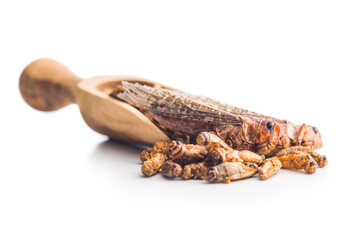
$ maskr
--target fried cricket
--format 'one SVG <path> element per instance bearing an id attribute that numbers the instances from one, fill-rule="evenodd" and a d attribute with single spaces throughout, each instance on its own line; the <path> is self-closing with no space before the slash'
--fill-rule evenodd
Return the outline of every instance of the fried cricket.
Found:
<path id="1" fill-rule="evenodd" d="M 231 150 L 231 147 L 227 144 L 220 138 L 216 135 L 212 133 L 207 132 L 203 132 L 199 134 L 196 139 L 197 144 L 201 146 L 205 146 L 208 151 L 210 151 L 217 148 L 221 148 L 227 150 Z"/>
<path id="2" fill-rule="evenodd" d="M 294 153 L 296 154 L 291 154 L 283 156 L 278 157 L 281 163 L 283 168 L 295 170 L 305 170 L 306 173 L 311 174 L 315 173 L 316 169 L 316 163 L 314 159 L 312 158 L 310 154 L 298 153 Z"/>
<path id="3" fill-rule="evenodd" d="M 251 163 L 262 164 L 264 157 L 257 154 L 253 152 L 247 150 L 243 150 L 239 151 L 231 149 L 230 150 L 226 150 L 222 148 L 217 148 L 213 150 L 212 150 L 210 154 L 210 156 L 214 164 L 215 165 L 220 164 L 226 162 L 247 162 Z"/>
<path id="4" fill-rule="evenodd" d="M 182 175 L 182 167 L 178 164 L 170 161 L 166 161 L 162 164 L 161 169 L 162 176 L 163 175 L 167 177 L 172 178 L 178 177 Z"/>
<path id="5" fill-rule="evenodd" d="M 273 157 L 271 158 L 265 159 L 263 163 L 259 169 L 259 177 L 261 180 L 265 180 L 278 173 L 280 170 L 282 166 L 281 162 L 280 161 L 277 157 Z"/>
<path id="6" fill-rule="evenodd" d="M 326 166 L 328 162 L 327 158 L 325 155 L 321 155 L 306 147 L 300 146 L 294 146 L 296 147 L 292 147 L 284 149 L 276 154 L 276 156 L 280 157 L 282 156 L 299 153 L 300 152 L 310 154 L 311 156 L 316 162 L 320 168 L 322 168 Z"/>
<path id="7" fill-rule="evenodd" d="M 208 152 L 204 146 L 195 145 L 191 144 L 185 144 L 178 141 L 172 141 L 169 146 L 169 157 L 175 162 L 181 165 L 184 165 L 203 161 L 206 157 L 208 153 Z"/>
<path id="8" fill-rule="evenodd" d="M 185 179 L 189 179 L 191 178 L 196 179 L 200 179 L 204 180 L 206 176 L 207 167 L 205 166 L 204 162 L 199 162 L 201 163 L 195 163 L 187 165 L 184 166 L 183 171 L 182 177 Z"/>
<path id="9" fill-rule="evenodd" d="M 166 157 L 164 154 L 160 153 L 155 153 L 154 155 L 147 160 L 143 162 L 143 164 L 141 168 L 142 173 L 146 176 L 151 176 L 157 173 L 166 159 Z"/>
<path id="10" fill-rule="evenodd" d="M 251 163 L 231 162 L 227 162 L 225 163 L 211 167 L 207 170 L 206 180 L 209 182 L 214 183 L 229 183 L 232 181 L 241 179 L 253 176 L 255 174 L 258 172 L 258 167 L 255 163 Z"/>
<path id="11" fill-rule="evenodd" d="M 159 153 L 163 154 L 166 158 L 167 160 L 169 153 L 168 155 L 169 146 L 169 142 L 167 141 L 158 141 L 160 142 L 156 142 L 152 148 L 147 148 L 149 149 L 143 150 L 140 154 L 140 160 L 143 162 L 150 159 L 151 157 L 157 153 Z"/>

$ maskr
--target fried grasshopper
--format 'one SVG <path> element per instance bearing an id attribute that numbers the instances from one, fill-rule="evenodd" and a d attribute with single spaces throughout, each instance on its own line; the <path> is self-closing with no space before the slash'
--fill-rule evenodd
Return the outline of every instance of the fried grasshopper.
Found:
<path id="1" fill-rule="evenodd" d="M 251 163 L 231 162 L 227 162 L 216 166 L 210 167 L 207 172 L 206 179 L 208 182 L 215 183 L 219 182 L 222 183 L 229 183 L 232 181 L 241 179 L 253 176 L 255 174 L 258 172 L 258 167 L 255 163 Z"/>
<path id="2" fill-rule="evenodd" d="M 244 116 L 231 113 L 202 102 L 194 96 L 181 92 L 177 92 L 164 89 L 157 89 L 144 85 L 122 82 L 125 91 L 117 93 L 117 97 L 136 107 L 148 117 L 172 139 L 174 133 L 180 133 L 194 139 L 200 132 L 213 132 L 233 148 L 237 150 L 245 149 L 254 151 L 260 154 L 269 154 L 274 148 L 279 140 L 280 128 L 279 124 L 271 120 L 248 116 Z"/>
<path id="3" fill-rule="evenodd" d="M 294 146 L 302 146 L 307 147 L 312 150 L 316 150 L 322 146 L 321 135 L 317 128 L 303 124 L 304 125 L 298 125 L 286 120 L 281 120 L 232 106 L 224 104 L 206 97 L 192 95 L 187 93 L 158 88 L 154 88 L 136 83 L 122 82 L 122 90 L 117 93 L 117 97 L 142 111 L 148 117 L 172 139 L 175 133 L 180 133 L 193 139 L 201 132 L 213 132 L 221 139 L 232 148 L 236 150 L 250 150 L 262 155 L 274 156 L 278 152 L 284 149 Z"/>

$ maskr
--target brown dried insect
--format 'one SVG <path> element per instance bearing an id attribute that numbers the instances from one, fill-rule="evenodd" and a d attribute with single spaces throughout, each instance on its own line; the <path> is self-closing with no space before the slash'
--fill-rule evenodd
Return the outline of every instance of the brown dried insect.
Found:
<path id="1" fill-rule="evenodd" d="M 315 173 L 316 169 L 316 163 L 314 159 L 312 158 L 310 154 L 300 153 L 302 152 L 296 152 L 298 153 L 293 153 L 291 154 L 278 157 L 281 163 L 283 168 L 297 170 L 305 170 L 305 172 L 310 174 Z"/>
<path id="2" fill-rule="evenodd" d="M 144 85 L 122 82 L 124 88 L 124 92 L 119 92 L 117 96 L 121 99 L 136 107 L 152 120 L 156 125 L 172 138 L 174 132 L 189 136 L 193 139 L 201 132 L 214 132 L 222 139 L 233 148 L 237 150 L 242 149 L 252 150 L 261 154 L 266 154 L 271 152 L 275 147 L 279 139 L 280 127 L 275 121 L 249 116 L 245 116 L 234 114 L 218 108 L 202 98 L 181 92 L 162 89 L 157 89 Z"/>
<path id="3" fill-rule="evenodd" d="M 216 135 L 208 132 L 202 132 L 197 136 L 196 140 L 197 144 L 201 146 L 205 146 L 206 148 L 209 152 L 217 148 L 222 148 L 226 150 L 229 150 L 233 149 L 220 138 Z"/>
<path id="4" fill-rule="evenodd" d="M 203 161 L 206 157 L 208 153 L 205 147 L 203 146 L 196 145 L 190 144 L 184 144 L 178 141 L 172 141 L 169 146 L 169 157 L 175 162 L 179 164 L 184 165 Z"/>
<path id="5" fill-rule="evenodd" d="M 204 162 L 199 162 L 201 163 L 195 163 L 187 165 L 184 166 L 182 176 L 184 179 L 188 179 L 192 178 L 196 179 L 200 179 L 204 180 L 206 176 L 207 167 L 206 167 Z"/>
<path id="6" fill-rule="evenodd" d="M 117 95 L 118 98 L 123 100 L 136 107 L 147 116 L 161 129 L 171 138 L 174 133 L 180 133 L 193 139 L 201 132 L 213 132 L 235 150 L 250 150 L 260 154 L 268 155 L 270 156 L 283 149 L 293 146 L 304 146 L 314 150 L 321 147 L 321 135 L 317 128 L 305 125 L 295 125 L 289 121 L 277 119 L 243 109 L 221 103 L 212 99 L 204 97 L 191 95 L 183 92 L 155 88 L 135 83 L 122 82 L 123 89 Z"/>
<path id="7" fill-rule="evenodd" d="M 216 165 L 227 162 L 244 162 L 243 159 L 241 159 L 237 153 L 239 151 L 235 150 L 226 150 L 222 148 L 214 148 L 210 153 L 210 158 L 214 166 L 215 165 Z"/>
<path id="8" fill-rule="evenodd" d="M 215 183 L 219 182 L 222 183 L 229 183 L 233 180 L 236 180 L 246 178 L 252 176 L 258 172 L 258 167 L 256 164 L 252 163 L 230 162 L 227 162 L 222 164 L 208 168 L 206 179 L 208 182 Z"/>
<path id="9" fill-rule="evenodd" d="M 305 154 L 309 154 L 316 162 L 319 167 L 321 168 L 326 166 L 328 162 L 326 157 L 325 155 L 321 155 L 317 153 L 306 147 L 298 146 L 294 146 L 296 147 L 292 147 L 284 149 L 276 154 L 276 156 L 280 157 L 292 154 L 302 155 L 301 153 Z"/>
<path id="10" fill-rule="evenodd" d="M 167 141 L 160 141 L 156 143 L 155 143 L 153 147 L 142 151 L 140 155 L 140 160 L 143 162 L 150 159 L 154 154 L 159 153 L 163 154 L 166 158 L 166 159 L 168 158 L 169 142 Z"/>
<path id="11" fill-rule="evenodd" d="M 178 164 L 170 161 L 166 161 L 162 164 L 161 169 L 161 171 L 162 175 L 163 175 L 170 178 L 178 177 L 182 175 L 182 167 Z"/>
<path id="12" fill-rule="evenodd" d="M 166 159 L 166 157 L 164 154 L 160 153 L 155 153 L 155 154 L 148 159 L 149 160 L 144 161 L 142 166 L 141 169 L 142 173 L 146 176 L 151 176 L 157 173 L 163 164 Z"/>
<path id="13" fill-rule="evenodd" d="M 248 150 L 239 150 L 241 151 L 230 149 L 232 150 L 226 150 L 222 148 L 218 148 L 213 150 L 210 154 L 212 160 L 215 165 L 225 162 L 247 162 L 251 163 L 262 164 L 264 157 L 257 154 Z"/>
<path id="14" fill-rule="evenodd" d="M 261 180 L 265 180 L 269 178 L 279 172 L 282 166 L 281 162 L 277 157 L 273 157 L 265 160 L 259 169 L 259 177 Z"/>

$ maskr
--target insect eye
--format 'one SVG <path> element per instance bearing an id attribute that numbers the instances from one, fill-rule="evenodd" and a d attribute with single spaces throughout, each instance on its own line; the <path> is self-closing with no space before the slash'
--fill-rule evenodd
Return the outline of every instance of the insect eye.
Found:
<path id="1" fill-rule="evenodd" d="M 313 129 L 315 133 L 315 134 L 319 131 L 317 127 L 313 127 Z"/>
<path id="2" fill-rule="evenodd" d="M 273 129 L 275 124 L 274 123 L 273 121 L 269 121 L 266 126 L 267 126 L 268 129 L 271 130 Z"/>

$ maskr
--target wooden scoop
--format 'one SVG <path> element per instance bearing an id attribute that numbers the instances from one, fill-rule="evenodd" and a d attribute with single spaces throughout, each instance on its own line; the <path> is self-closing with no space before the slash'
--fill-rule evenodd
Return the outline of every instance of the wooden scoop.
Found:
<path id="1" fill-rule="evenodd" d="M 21 94 L 23 98 L 29 105 L 38 110 L 45 111 L 54 111 L 70 104 L 77 103 L 83 118 L 90 127 L 97 132 L 108 136 L 111 138 L 123 141 L 148 145 L 152 145 L 156 142 L 162 140 L 170 140 L 167 136 L 143 114 L 138 110 L 130 105 L 120 100 L 115 99 L 109 96 L 122 81 L 135 82 L 153 87 L 159 87 L 169 89 L 173 89 L 163 85 L 147 80 L 141 78 L 125 76 L 102 76 L 94 77 L 84 80 L 76 76 L 64 65 L 56 61 L 49 59 L 39 59 L 29 64 L 23 71 L 20 77 L 19 85 Z"/>

